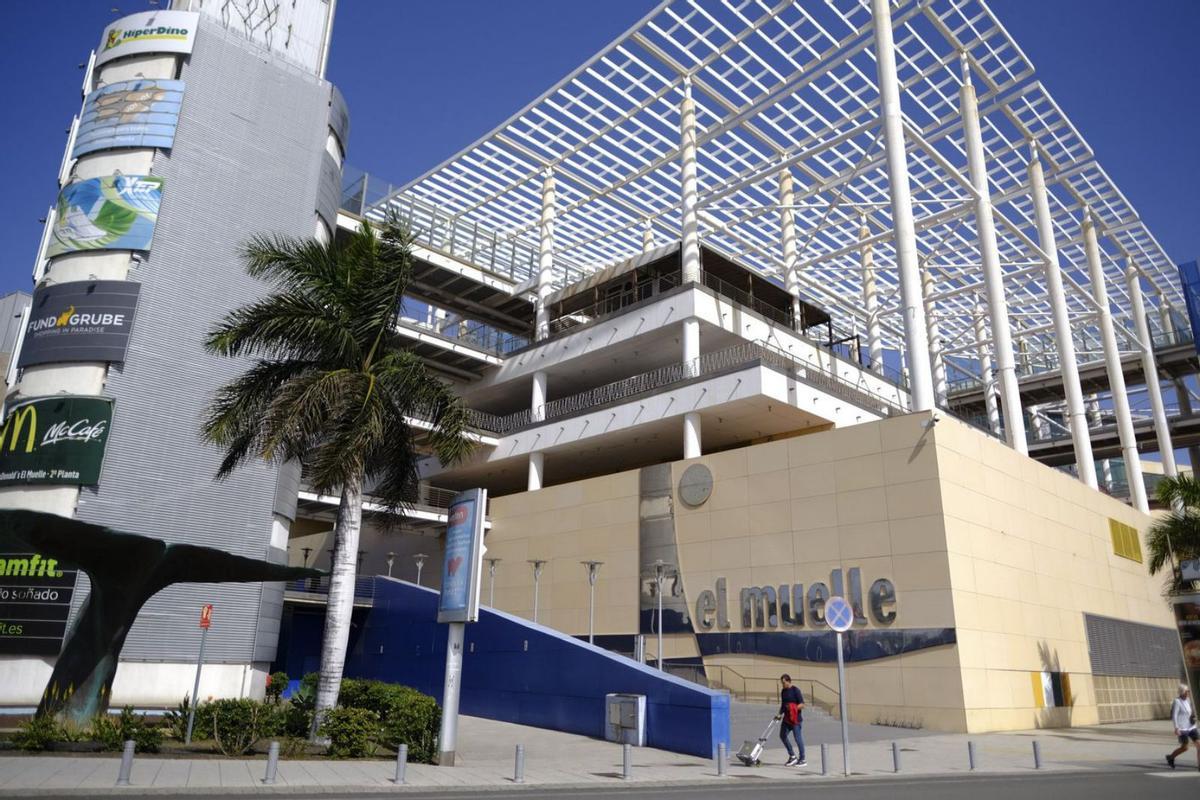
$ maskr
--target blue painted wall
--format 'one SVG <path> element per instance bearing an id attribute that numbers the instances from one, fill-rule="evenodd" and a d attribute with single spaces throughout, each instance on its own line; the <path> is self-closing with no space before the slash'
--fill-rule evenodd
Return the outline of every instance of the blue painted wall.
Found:
<path id="1" fill-rule="evenodd" d="M 480 609 L 480 621 L 466 626 L 461 713 L 602 738 L 605 718 L 604 695 L 617 692 L 647 695 L 647 742 L 649 746 L 709 758 L 721 741 L 729 744 L 729 696 L 665 674 L 566 635 L 495 610 Z M 437 592 L 401 581 L 377 577 L 373 606 L 346 664 L 346 676 L 408 684 L 442 701 L 447 626 L 436 623 Z"/>

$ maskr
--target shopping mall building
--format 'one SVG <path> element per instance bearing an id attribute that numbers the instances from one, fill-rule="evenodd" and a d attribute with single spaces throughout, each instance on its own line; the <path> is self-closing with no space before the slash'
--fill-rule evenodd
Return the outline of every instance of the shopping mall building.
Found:
<path id="1" fill-rule="evenodd" d="M 783 2 L 767 7 L 713 0 L 664 1 L 599 54 L 456 156 L 402 186 L 344 166 L 350 112 L 324 75 L 334 21 L 332 1 L 175 3 L 112 22 L 92 55 L 34 269 L 33 302 L 12 369 L 0 463 L 0 506 L 45 510 L 124 530 L 297 565 L 328 567 L 337 499 L 312 493 L 298 465 L 259 463 L 216 483 L 220 453 L 201 442 L 198 422 L 217 388 L 246 366 L 205 353 L 203 337 L 223 315 L 266 291 L 243 272 L 236 246 L 260 231 L 329 240 L 394 211 L 414 232 L 414 274 L 394 330 L 471 408 L 473 455 L 453 467 L 424 459 L 421 490 L 398 526 L 383 526 L 369 497 L 358 569 L 437 587 L 448 498 L 477 486 L 489 490 L 485 603 L 620 652 L 658 660 L 673 671 L 750 698 L 771 693 L 778 673 L 791 672 L 820 705 L 836 700 L 836 649 L 822 612 L 829 596 L 846 596 L 857 617 L 847 640 L 849 716 L 860 721 L 975 732 L 1159 717 L 1182 673 L 1176 624 L 1141 544 L 1152 519 L 1141 456 L 1160 474 L 1176 474 L 1175 452 L 1200 443 L 1189 405 L 1198 364 L 1179 273 L 995 15 L 980 0 Z M 174 585 L 148 603 L 124 647 L 113 702 L 168 707 L 191 690 L 201 604 L 215 604 L 201 695 L 260 695 L 271 668 L 314 669 L 327 581 L 287 584 Z M 50 603 L 0 603 L 9 632 L 0 638 L 0 706 L 35 705 L 88 579 L 64 569 Z M 40 585 L 8 569 L 0 588 Z M 370 580 L 362 580 L 359 615 L 371 606 Z"/>

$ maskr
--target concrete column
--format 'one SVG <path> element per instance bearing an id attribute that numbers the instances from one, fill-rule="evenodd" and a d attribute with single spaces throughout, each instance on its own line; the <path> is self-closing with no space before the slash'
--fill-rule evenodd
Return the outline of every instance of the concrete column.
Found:
<path id="1" fill-rule="evenodd" d="M 1149 510 L 1122 367 L 1110 309 L 1105 276 L 1101 262 L 1095 225 L 1089 208 L 1084 208 L 1083 235 L 1093 296 L 1099 309 L 1098 318 L 1110 387 L 1112 395 L 1122 453 L 1134 507 L 1147 514 Z"/>
<path id="2" fill-rule="evenodd" d="M 699 319 L 692 318 L 684 321 L 682 339 L 682 357 L 686 372 L 689 376 L 698 374 L 696 360 L 700 356 L 699 337 Z M 695 412 L 685 413 L 684 422 L 684 458 L 694 458 L 701 455 L 701 421 L 699 413 Z"/>
<path id="3" fill-rule="evenodd" d="M 1161 384 L 1144 304 L 1144 300 L 1138 272 L 1131 258 L 1126 258 L 1126 277 L 1135 325 L 1135 329 L 1139 343 L 1144 379 L 1149 395 L 1160 456 L 1165 474 L 1170 477 L 1176 476 L 1178 472 L 1174 454 L 1174 448 L 1165 411 L 1161 390 Z"/>
<path id="4" fill-rule="evenodd" d="M 960 89 L 960 109 L 963 119 L 970 180 L 977 194 L 975 218 L 987 297 L 993 345 L 1006 438 L 1011 447 L 1025 455 L 1028 451 L 1025 428 L 1014 361 L 1013 348 L 1002 271 L 1000 263 L 975 90 L 970 80 L 969 67 L 963 62 L 963 85 Z"/>
<path id="5" fill-rule="evenodd" d="M 926 265 L 922 272 L 922 291 L 929 346 L 929 357 L 932 369 L 935 403 L 943 408 L 947 406 L 947 382 L 945 365 L 942 353 L 942 341 L 933 298 L 934 286 L 931 269 Z"/>
<path id="6" fill-rule="evenodd" d="M 528 469 L 528 480 L 527 489 L 531 491 L 539 490 L 543 487 L 544 454 L 540 452 L 530 454 Z"/>
<path id="7" fill-rule="evenodd" d="M 552 171 L 547 170 L 544 174 L 541 199 L 542 204 L 539 231 L 539 262 L 535 316 L 535 340 L 539 341 L 549 337 L 549 311 L 547 300 L 553 289 L 553 262 L 555 207 L 555 179 Z"/>
<path id="8" fill-rule="evenodd" d="M 869 369 L 880 370 L 883 366 L 883 350 L 876 276 L 873 261 L 873 247 L 868 244 L 861 247 L 860 254 L 863 274 L 862 278 L 864 306 L 866 313 L 866 320 L 868 347 Z M 869 229 L 864 215 L 859 231 L 859 240 L 863 241 L 869 238 Z"/>
<path id="9" fill-rule="evenodd" d="M 700 248 L 698 232 L 697 138 L 696 133 L 695 106 L 692 96 L 690 79 L 684 78 L 684 97 L 680 105 L 681 129 L 680 164 L 681 174 L 681 253 L 683 283 L 700 281 Z"/>
<path id="10" fill-rule="evenodd" d="M 545 419 L 545 406 L 547 394 L 548 378 L 547 373 L 539 370 L 535 372 L 533 376 L 531 398 L 531 420 L 537 422 Z M 533 491 L 542 488 L 543 483 L 544 463 L 543 452 L 530 453 L 529 459 L 528 490 Z"/>
<path id="11" fill-rule="evenodd" d="M 883 129 L 899 279 L 912 406 L 913 411 L 931 410 L 935 406 L 934 390 L 928 356 L 929 349 L 921 293 L 920 274 L 916 248 L 915 231 L 908 171 L 889 0 L 871 0 Z"/>
<path id="12" fill-rule="evenodd" d="M 1028 170 L 1031 194 L 1034 207 L 1040 246 L 1047 256 L 1044 266 L 1045 279 L 1055 328 L 1058 356 L 1063 383 L 1069 424 L 1079 479 L 1092 488 L 1097 488 L 1097 478 L 1079 376 L 1071 324 L 1066 302 L 1044 175 L 1037 148 L 1033 147 Z"/>
<path id="13" fill-rule="evenodd" d="M 1098 398 L 1095 394 L 1089 396 L 1087 403 L 1087 412 L 1090 423 L 1093 427 L 1100 428 L 1103 424 L 1103 419 Z M 1111 466 L 1111 462 L 1108 458 L 1101 461 L 1101 475 L 1105 488 L 1111 492 L 1113 487 L 1113 478 Z"/>
<path id="14" fill-rule="evenodd" d="M 646 219 L 642 233 L 642 242 L 643 252 L 647 252 L 654 248 L 652 225 L 650 221 Z"/>
<path id="15" fill-rule="evenodd" d="M 779 190 L 781 243 L 785 273 L 785 288 L 791 299 L 793 328 L 800 331 L 801 313 L 797 247 L 794 217 L 794 191 L 793 180 L 790 170 L 785 168 L 779 175 Z"/>
<path id="16" fill-rule="evenodd" d="M 987 331 L 985 307 L 982 302 L 977 301 L 974 309 L 973 320 L 977 351 L 977 356 L 980 366 L 985 406 L 989 429 L 998 436 L 1001 432 L 1000 421 L 1000 414 L 996 391 L 992 361 L 987 342 Z"/>
<path id="17" fill-rule="evenodd" d="M 1029 411 L 1033 433 L 1034 440 L 1040 440 L 1048 438 L 1049 429 L 1047 421 L 1041 413 L 1041 406 L 1029 406 Z"/>

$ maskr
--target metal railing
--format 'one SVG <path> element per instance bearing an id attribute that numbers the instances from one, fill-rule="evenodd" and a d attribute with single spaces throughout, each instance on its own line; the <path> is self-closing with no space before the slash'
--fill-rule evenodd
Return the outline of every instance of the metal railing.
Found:
<path id="1" fill-rule="evenodd" d="M 330 588 L 331 577 L 327 575 L 317 577 L 305 578 L 289 581 L 285 585 L 285 591 L 289 592 L 309 594 L 328 595 Z M 373 599 L 374 593 L 374 576 L 359 576 L 355 578 L 354 595 L 356 599 Z"/>
<path id="2" fill-rule="evenodd" d="M 794 328 L 791 308 L 782 308 L 753 295 L 750 291 L 743 289 L 708 272 L 701 272 L 701 281 L 703 285 L 772 321 L 789 328 Z"/>
<path id="3" fill-rule="evenodd" d="M 607 291 L 604 297 L 580 309 L 564 312 L 550 321 L 549 327 L 550 335 L 555 335 L 612 316 L 618 315 L 631 305 L 654 297 L 680 285 L 682 277 L 677 273 L 670 273 L 659 276 L 644 278 L 617 291 Z"/>
<path id="4" fill-rule="evenodd" d="M 501 435 L 505 435 L 536 425 L 589 412 L 610 404 L 626 400 L 673 385 L 757 363 L 785 371 L 808 384 L 865 407 L 877 409 L 882 415 L 904 413 L 898 387 L 896 398 L 885 396 L 874 391 L 862 380 L 853 384 L 818 363 L 802 360 L 769 343 L 760 341 L 742 343 L 725 349 L 704 354 L 688 362 L 678 362 L 565 397 L 550 401 L 537 409 L 527 409 L 503 416 L 474 413 L 472 420 L 480 429 Z"/>
<path id="5" fill-rule="evenodd" d="M 781 685 L 777 679 L 744 676 L 726 665 L 713 665 L 705 668 L 709 688 L 729 690 L 730 695 L 745 702 L 756 702 L 772 704 L 779 702 Z M 837 690 L 817 680 L 805 678 L 793 678 L 793 684 L 799 688 L 805 700 L 806 705 L 816 706 L 832 716 L 838 718 L 840 696 Z"/>

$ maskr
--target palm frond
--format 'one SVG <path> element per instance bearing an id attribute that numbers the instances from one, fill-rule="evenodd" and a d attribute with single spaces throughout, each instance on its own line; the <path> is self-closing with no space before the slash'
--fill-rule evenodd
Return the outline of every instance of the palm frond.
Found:
<path id="1" fill-rule="evenodd" d="M 224 356 L 257 355 L 267 357 L 321 361 L 340 364 L 355 363 L 361 359 L 360 346 L 348 328 L 344 317 L 316 303 L 312 298 L 296 293 L 287 292 L 271 295 L 231 312 L 209 335 L 205 344 L 210 351 Z"/>

